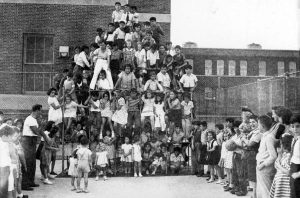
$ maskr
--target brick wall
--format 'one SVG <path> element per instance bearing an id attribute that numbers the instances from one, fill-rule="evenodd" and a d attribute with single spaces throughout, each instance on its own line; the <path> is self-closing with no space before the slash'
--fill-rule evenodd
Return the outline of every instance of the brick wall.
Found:
<path id="1" fill-rule="evenodd" d="M 115 6 L 81 5 L 34 4 L 4 3 L 0 5 L 0 57 L 0 74 L 1 80 L 0 89 L 0 93 L 9 93 L 18 94 L 22 93 L 22 75 L 18 74 L 9 74 L 8 76 L 5 72 L 23 72 L 23 33 L 54 34 L 54 64 L 43 67 L 43 71 L 57 71 L 68 66 L 71 60 L 58 58 L 58 50 L 59 46 L 70 46 L 70 52 L 76 45 L 90 44 L 95 39 L 97 27 L 105 27 L 111 21 L 111 14 Z M 140 12 L 170 13 L 170 0 L 162 1 L 133 1 L 129 2 L 140 8 Z M 170 39 L 170 23 L 161 23 L 162 27 L 167 35 L 161 39 L 165 41 Z"/>

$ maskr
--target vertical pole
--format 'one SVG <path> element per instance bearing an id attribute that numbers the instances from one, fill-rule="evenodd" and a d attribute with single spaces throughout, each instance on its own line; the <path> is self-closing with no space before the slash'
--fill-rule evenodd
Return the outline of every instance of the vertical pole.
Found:
<path id="1" fill-rule="evenodd" d="M 65 155 L 64 148 L 65 144 L 64 146 L 65 142 L 64 144 L 65 129 L 64 117 L 65 107 L 65 98 L 63 95 L 63 99 L 62 114 L 62 138 L 61 136 L 62 143 L 62 174 L 64 171 L 64 159 Z M 63 92 L 64 94 L 64 90 L 63 88 Z"/>

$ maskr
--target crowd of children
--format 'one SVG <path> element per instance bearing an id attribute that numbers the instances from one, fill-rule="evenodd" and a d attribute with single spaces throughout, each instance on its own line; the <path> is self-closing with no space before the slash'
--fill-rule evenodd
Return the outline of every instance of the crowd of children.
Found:
<path id="1" fill-rule="evenodd" d="M 55 76 L 53 88 L 48 91 L 48 102 L 49 106 L 48 121 L 44 128 L 44 135 L 35 156 L 41 161 L 40 166 L 43 184 L 53 184 L 53 167 L 48 166 L 55 163 L 55 154 L 61 141 L 65 143 L 65 154 L 68 158 L 68 173 L 71 177 L 72 191 L 88 193 L 88 177 L 93 175 L 97 182 L 103 174 L 103 180 L 107 180 L 108 176 L 117 175 L 140 177 L 159 174 L 179 174 L 191 165 L 192 173 L 200 177 L 207 177 L 207 182 L 223 185 L 225 190 L 242 197 L 252 190 L 254 198 L 279 197 L 299 197 L 300 167 L 300 117 L 292 114 L 289 110 L 283 107 L 275 107 L 270 114 L 257 117 L 248 108 L 243 108 L 241 121 L 230 118 L 226 119 L 226 125 L 216 124 L 214 129 L 208 129 L 208 122 L 195 119 L 195 107 L 193 93 L 197 85 L 197 78 L 192 72 L 192 67 L 185 59 L 180 46 L 173 48 L 171 42 L 161 43 L 161 37 L 165 34 L 154 16 L 147 22 L 140 24 L 136 6 L 125 5 L 122 11 L 120 2 L 116 2 L 112 16 L 112 22 L 108 24 L 107 32 L 102 28 L 97 29 L 98 35 L 90 46 L 76 47 L 72 66 Z M 10 197 L 24 197 L 21 190 L 22 169 L 27 169 L 19 142 L 23 122 L 16 122 L 16 127 L 11 126 L 13 120 L 7 119 L 0 130 L 0 178 L 0 197 L 7 197 L 7 192 L 11 193 Z M 80 184 L 83 177 L 84 187 Z"/>

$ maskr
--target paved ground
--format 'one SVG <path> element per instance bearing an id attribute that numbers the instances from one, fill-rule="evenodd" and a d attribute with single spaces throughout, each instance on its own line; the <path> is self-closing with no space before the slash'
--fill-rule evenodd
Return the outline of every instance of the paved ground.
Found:
<path id="1" fill-rule="evenodd" d="M 118 198 L 122 196 L 125 198 L 129 197 L 132 198 L 154 198 L 152 197 L 161 198 L 159 197 L 168 198 L 200 198 L 198 197 L 207 198 L 231 198 L 236 196 L 223 192 L 222 187 L 217 184 L 208 184 L 204 178 L 198 178 L 194 176 L 177 176 L 159 177 L 145 177 L 141 178 L 125 177 L 118 177 L 110 178 L 106 181 L 100 180 L 95 182 L 93 177 L 89 179 L 89 187 L 90 193 L 86 194 L 82 193 L 78 194 L 70 191 L 70 178 L 58 178 L 54 180 L 55 184 L 53 185 L 45 185 L 40 183 L 40 187 L 31 192 L 23 192 L 26 194 L 30 195 L 30 198 L 92 198 L 98 197 L 111 198 Z M 37 178 L 40 175 L 37 172 Z M 60 168 L 61 166 L 56 167 Z M 38 178 L 35 180 L 38 181 Z"/>

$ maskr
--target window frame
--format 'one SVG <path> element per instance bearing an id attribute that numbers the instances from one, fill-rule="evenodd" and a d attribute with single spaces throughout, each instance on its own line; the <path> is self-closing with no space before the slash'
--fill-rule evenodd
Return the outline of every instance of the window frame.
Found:
<path id="1" fill-rule="evenodd" d="M 28 33 L 24 33 L 24 44 L 23 51 L 24 55 L 23 58 L 23 63 L 26 65 L 53 65 L 55 61 L 54 52 L 54 34 L 46 34 Z M 38 37 L 42 37 L 44 41 L 43 52 L 44 50 L 43 57 L 43 62 L 39 63 L 36 62 L 36 42 L 36 38 Z M 31 50 L 34 50 L 34 55 L 33 53 L 34 58 L 34 62 L 27 62 L 27 53 L 29 49 L 27 48 L 28 46 L 27 39 L 30 37 L 34 37 L 35 39 L 35 43 L 34 41 L 35 48 Z M 45 62 L 45 55 L 48 50 L 49 52 L 49 49 L 46 49 L 46 38 L 51 38 L 52 40 L 52 47 L 51 51 L 52 55 L 51 62 Z"/>
<path id="2" fill-rule="evenodd" d="M 267 76 L 267 66 L 266 61 L 259 61 L 258 66 L 259 67 L 258 70 L 258 76 Z M 263 71 L 265 72 L 263 73 L 261 73 L 261 69 L 264 69 Z"/>
<path id="3" fill-rule="evenodd" d="M 240 60 L 240 76 L 247 76 L 248 74 L 248 62 L 245 60 Z M 242 75 L 242 71 L 245 71 L 244 70 L 242 70 L 242 66 L 245 66 L 245 70 L 246 71 L 245 75 Z M 245 65 L 241 64 L 244 63 L 245 63 Z"/>
<path id="4" fill-rule="evenodd" d="M 217 76 L 224 76 L 225 74 L 225 61 L 223 60 L 217 60 Z M 223 71 L 221 75 L 219 72 L 219 70 L 222 70 Z M 220 67 L 221 65 L 222 67 L 221 68 L 223 69 L 220 69 Z"/>
<path id="5" fill-rule="evenodd" d="M 236 61 L 234 60 L 229 60 L 228 63 L 228 76 L 236 76 Z M 233 71 L 233 73 L 232 75 L 230 71 Z M 233 65 L 229 64 L 232 63 L 233 63 Z M 232 67 L 234 68 L 231 68 Z"/>
<path id="6" fill-rule="evenodd" d="M 205 70 L 205 75 L 207 76 L 211 76 L 212 74 L 213 68 L 213 64 L 212 60 L 205 60 L 205 68 L 204 66 Z M 210 66 L 210 67 L 207 71 L 208 66 Z M 209 65 L 206 63 L 211 63 Z M 208 71 L 211 73 L 206 72 Z"/>

